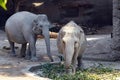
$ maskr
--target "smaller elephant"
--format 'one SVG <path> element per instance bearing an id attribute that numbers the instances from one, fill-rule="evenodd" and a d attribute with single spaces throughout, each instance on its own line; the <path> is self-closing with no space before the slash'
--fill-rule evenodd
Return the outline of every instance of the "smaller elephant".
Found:
<path id="1" fill-rule="evenodd" d="M 78 64 L 78 67 L 81 67 L 82 63 L 81 61 L 82 55 L 86 48 L 87 43 L 85 35 L 83 29 L 79 26 L 73 21 L 70 21 L 70 22 L 61 28 L 58 35 L 57 41 L 57 45 L 59 53 L 63 54 L 63 55 L 65 62 L 65 64 L 64 62 L 66 69 L 66 71 L 67 73 L 70 68 L 71 66 L 72 68 L 72 73 L 75 73 L 76 72 L 77 64 Z M 77 62 L 78 60 L 78 63 Z"/>
<path id="2" fill-rule="evenodd" d="M 47 16 L 44 14 L 37 14 L 39 15 L 25 11 L 20 11 L 22 12 L 18 12 L 14 14 L 9 18 L 8 19 L 6 22 L 5 26 L 5 30 L 8 38 L 9 44 L 10 42 L 11 51 L 11 55 L 14 56 L 16 55 L 14 47 L 14 43 L 17 43 L 22 44 L 21 52 L 20 56 L 23 57 L 28 57 L 26 58 L 33 60 L 31 61 L 35 61 L 37 60 L 36 55 L 36 46 L 35 46 L 37 38 L 37 35 L 43 35 L 45 39 L 46 44 L 47 52 L 48 55 L 51 60 L 52 61 L 53 61 L 50 51 L 50 41 L 49 32 L 49 28 L 52 26 L 48 20 Z M 26 51 L 26 46 L 28 42 L 28 47 L 27 54 L 25 53 Z"/>

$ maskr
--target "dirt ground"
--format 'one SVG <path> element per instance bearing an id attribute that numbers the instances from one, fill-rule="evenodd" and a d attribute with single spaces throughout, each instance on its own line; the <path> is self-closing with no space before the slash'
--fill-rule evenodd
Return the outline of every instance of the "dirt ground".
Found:
<path id="1" fill-rule="evenodd" d="M 5 33 L 2 31 L 0 31 L 0 80 L 22 80 L 20 79 L 25 80 L 40 80 L 40 79 L 39 79 L 36 77 L 26 75 L 26 72 L 23 72 L 23 70 L 29 68 L 27 67 L 32 66 L 40 63 L 41 62 L 43 61 L 37 62 L 33 62 L 26 60 L 22 58 L 16 57 L 10 57 L 9 52 L 11 51 L 9 50 L 3 49 L 4 45 L 5 46 L 9 47 L 8 41 L 7 41 Z M 16 46 L 19 47 L 17 50 L 16 48 L 16 52 L 19 53 L 19 52 L 20 46 L 18 43 Z M 47 80 L 45 79 L 43 79 L 41 78 L 41 80 Z"/>
<path id="2" fill-rule="evenodd" d="M 7 50 L 2 47 L 6 46 L 9 47 L 9 44 L 6 37 L 5 33 L 2 31 L 0 31 L 0 80 L 22 80 L 20 79 L 25 80 L 47 80 L 49 79 L 38 78 L 37 76 L 25 75 L 29 72 L 25 71 L 25 70 L 32 66 L 45 62 L 49 62 L 50 61 L 46 54 L 46 48 L 45 43 L 43 39 L 38 39 L 37 42 L 36 46 L 37 50 L 37 56 L 39 59 L 39 61 L 37 62 L 32 62 L 28 60 L 23 59 L 25 58 L 14 57 L 10 57 L 9 54 L 10 50 Z M 83 54 L 83 59 L 84 67 L 86 68 L 92 66 L 98 65 L 102 63 L 103 65 L 111 67 L 116 69 L 120 69 L 120 68 L 119 65 L 120 67 L 119 61 L 117 62 L 112 62 L 104 59 L 106 58 L 102 57 L 107 54 L 107 56 L 110 51 L 109 42 L 110 44 L 110 35 L 90 35 L 88 36 L 87 37 L 88 45 L 84 55 Z M 51 39 L 51 52 L 54 59 L 54 61 L 59 61 L 58 57 L 57 56 L 58 54 L 56 44 L 56 39 Z M 20 46 L 21 45 L 17 44 L 15 45 L 19 48 L 16 49 L 16 51 L 18 54 L 19 56 Z"/>

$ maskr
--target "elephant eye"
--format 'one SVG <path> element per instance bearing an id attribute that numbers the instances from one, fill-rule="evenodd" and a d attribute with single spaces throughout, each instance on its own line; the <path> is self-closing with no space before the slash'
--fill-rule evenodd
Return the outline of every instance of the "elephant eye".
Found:
<path id="1" fill-rule="evenodd" d="M 46 19 L 43 19 L 43 21 L 46 21 Z"/>
<path id="2" fill-rule="evenodd" d="M 77 44 L 77 41 L 75 41 L 75 44 Z"/>
<path id="3" fill-rule="evenodd" d="M 36 23 L 36 26 L 38 26 L 38 23 Z"/>
<path id="4" fill-rule="evenodd" d="M 63 43 L 64 44 L 65 44 L 64 40 Z"/>
<path id="5" fill-rule="evenodd" d="M 65 46 L 65 41 L 62 41 L 63 45 L 62 47 L 64 48 Z"/>
<path id="6" fill-rule="evenodd" d="M 78 42 L 76 40 L 74 44 L 75 46 L 76 48 L 78 46 Z"/>
<path id="7" fill-rule="evenodd" d="M 44 26 L 42 25 L 37 25 L 41 28 Z"/>
<path id="8" fill-rule="evenodd" d="M 41 28 L 44 26 L 40 25 Z"/>

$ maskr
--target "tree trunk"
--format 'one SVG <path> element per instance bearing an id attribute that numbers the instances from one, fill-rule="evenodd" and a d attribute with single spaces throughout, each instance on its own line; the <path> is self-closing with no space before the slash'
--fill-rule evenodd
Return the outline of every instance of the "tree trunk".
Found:
<path id="1" fill-rule="evenodd" d="M 112 47 L 112 52 L 111 56 L 114 60 L 118 60 L 120 57 L 120 0 L 113 0 L 113 35 L 111 49 Z"/>

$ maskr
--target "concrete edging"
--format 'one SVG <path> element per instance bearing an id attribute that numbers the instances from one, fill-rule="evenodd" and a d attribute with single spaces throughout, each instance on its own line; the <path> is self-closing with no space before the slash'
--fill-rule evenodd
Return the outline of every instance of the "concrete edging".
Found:
<path id="1" fill-rule="evenodd" d="M 50 80 L 52 79 L 41 77 L 39 76 L 34 73 L 33 73 L 30 71 L 29 71 L 32 67 L 39 66 L 41 64 L 37 64 L 35 65 L 30 65 L 25 68 L 26 69 L 21 70 L 21 72 L 27 76 L 29 76 L 35 78 L 37 80 Z"/>
<path id="2" fill-rule="evenodd" d="M 41 77 L 36 74 L 31 72 L 30 69 L 35 67 L 39 67 L 39 66 L 47 63 L 44 63 L 46 62 L 34 65 L 30 65 L 25 68 L 26 69 L 21 70 L 21 72 L 27 76 L 33 77 L 34 78 L 38 80 L 52 80 L 52 79 Z M 49 62 L 52 64 L 57 64 L 58 63 L 59 64 L 61 62 L 57 61 L 55 62 Z"/>

